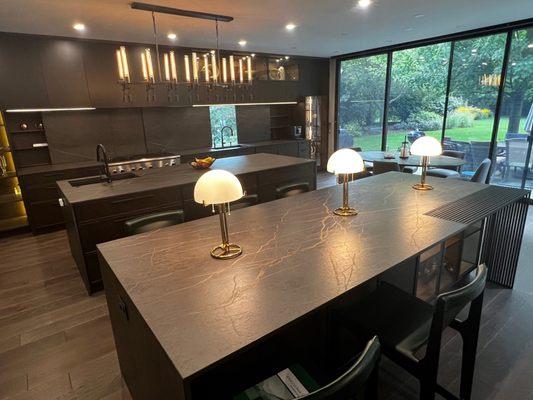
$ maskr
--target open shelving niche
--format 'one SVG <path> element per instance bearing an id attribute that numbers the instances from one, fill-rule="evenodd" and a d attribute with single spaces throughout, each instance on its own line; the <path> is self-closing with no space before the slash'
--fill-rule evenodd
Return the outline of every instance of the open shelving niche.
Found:
<path id="1" fill-rule="evenodd" d="M 2 113 L 0 113 L 0 163 L 5 164 L 5 172 L 0 169 L 0 233 L 28 226 L 28 222 L 19 184 L 16 171 L 16 167 L 13 156 L 13 148 L 10 143 Z"/>

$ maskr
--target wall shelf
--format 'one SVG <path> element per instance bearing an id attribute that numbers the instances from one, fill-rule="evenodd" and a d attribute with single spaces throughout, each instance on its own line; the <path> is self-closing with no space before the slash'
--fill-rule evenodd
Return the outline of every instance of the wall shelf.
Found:
<path id="1" fill-rule="evenodd" d="M 28 222 L 27 217 L 25 214 L 24 216 L 12 217 L 13 218 L 4 219 L 0 220 L 0 232 L 3 231 L 13 230 L 15 229 L 22 228 L 28 226 Z"/>

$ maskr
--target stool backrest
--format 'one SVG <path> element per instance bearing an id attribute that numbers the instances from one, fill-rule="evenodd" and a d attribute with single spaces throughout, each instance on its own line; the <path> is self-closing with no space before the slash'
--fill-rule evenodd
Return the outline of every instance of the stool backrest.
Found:
<path id="1" fill-rule="evenodd" d="M 395 162 L 378 161 L 374 161 L 373 164 L 373 174 L 376 175 L 388 172 L 394 171 L 399 172 L 400 170 L 399 164 Z"/>
<path id="2" fill-rule="evenodd" d="M 231 210 L 235 210 L 239 209 L 244 208 L 258 204 L 259 200 L 259 198 L 257 194 L 249 194 L 251 195 L 246 195 L 240 199 L 236 201 L 231 203 L 231 207 L 230 205 Z"/>
<path id="3" fill-rule="evenodd" d="M 481 315 L 484 289 L 486 284 L 487 270 L 485 264 L 481 264 L 478 268 L 476 276 L 470 283 L 458 289 L 443 293 L 438 296 L 432 321 L 426 356 L 437 360 L 440 350 L 442 332 L 446 327 L 450 326 L 457 316 L 469 303 L 470 307 L 467 319 L 470 321 L 478 321 L 478 323 L 472 323 L 473 329 L 479 329 L 479 320 Z"/>
<path id="4" fill-rule="evenodd" d="M 491 160 L 487 158 L 486 158 L 479 165 L 471 179 L 471 182 L 484 183 L 486 182 L 490 168 L 491 164 Z"/>
<path id="5" fill-rule="evenodd" d="M 125 230 L 128 235 L 133 235 L 141 233 L 145 233 L 154 230 L 182 223 L 184 222 L 184 214 L 183 210 L 175 210 L 173 211 L 168 211 L 151 214 L 131 219 L 125 222 Z"/>
<path id="6" fill-rule="evenodd" d="M 334 381 L 323 387 L 307 395 L 301 396 L 296 400 L 332 400 L 349 399 L 361 390 L 365 384 L 369 379 L 376 368 L 380 358 L 380 344 L 377 336 L 374 336 L 367 344 L 363 352 L 353 365 L 344 373 Z"/>

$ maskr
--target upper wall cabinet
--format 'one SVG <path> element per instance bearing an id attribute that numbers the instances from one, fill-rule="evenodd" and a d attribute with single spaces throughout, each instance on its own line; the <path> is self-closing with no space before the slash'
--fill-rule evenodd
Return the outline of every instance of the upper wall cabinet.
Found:
<path id="1" fill-rule="evenodd" d="M 49 103 L 41 65 L 40 52 L 42 41 L 34 36 L 28 36 L 3 34 L 5 35 L 0 35 L 0 108 L 9 108 L 48 107 Z"/>
<path id="2" fill-rule="evenodd" d="M 71 40 L 46 39 L 42 41 L 41 52 L 41 57 L 42 69 L 49 101 L 51 107 L 86 107 L 91 105 L 91 101 L 89 96 L 83 59 L 83 53 L 81 45 Z"/>

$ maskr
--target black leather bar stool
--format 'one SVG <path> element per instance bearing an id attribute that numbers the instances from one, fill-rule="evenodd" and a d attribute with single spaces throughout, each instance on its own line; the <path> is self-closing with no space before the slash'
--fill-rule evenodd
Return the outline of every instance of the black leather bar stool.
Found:
<path id="1" fill-rule="evenodd" d="M 308 394 L 295 398 L 295 400 L 355 400 L 357 395 L 364 391 L 365 399 L 377 399 L 378 381 L 378 367 L 380 356 L 380 343 L 377 337 L 373 337 L 366 345 L 365 349 L 350 368 L 340 376 L 328 384 Z"/>
<path id="2" fill-rule="evenodd" d="M 366 173 L 366 175 L 361 177 L 371 176 L 370 175 L 372 174 L 373 170 L 373 163 L 364 161 L 365 169 L 364 173 Z M 351 149 L 357 152 L 361 152 L 363 151 L 361 147 L 352 147 Z"/>
<path id="3" fill-rule="evenodd" d="M 288 197 L 302 193 L 309 192 L 310 186 L 308 182 L 298 182 L 276 187 L 276 198 L 278 199 Z"/>
<path id="4" fill-rule="evenodd" d="M 162 228 L 182 223 L 184 222 L 184 214 L 183 210 L 176 210 L 172 211 L 168 211 L 150 214 L 125 221 L 125 230 L 128 235 L 133 235 L 141 233 L 145 233 L 153 230 Z"/>
<path id="5" fill-rule="evenodd" d="M 354 333 L 365 332 L 369 335 L 378 335 L 383 347 L 383 354 L 418 378 L 420 382 L 420 400 L 435 399 L 435 392 L 447 399 L 470 399 L 471 394 L 482 305 L 487 273 L 486 265 L 479 265 L 475 278 L 468 284 L 460 288 L 439 295 L 434 306 L 419 299 L 387 283 L 382 282 L 374 293 L 350 309 L 348 313 L 337 313 L 336 318 L 338 323 Z M 463 342 L 460 393 L 458 398 L 437 383 L 437 378 L 441 343 L 443 330 L 449 326 L 461 334 Z M 464 321 L 457 319 L 457 314 L 470 304 L 468 316 Z"/>
<path id="6" fill-rule="evenodd" d="M 251 195 L 246 195 L 240 199 L 236 201 L 231 203 L 231 210 L 235 210 L 255 205 L 259 203 L 259 198 L 257 194 L 249 194 Z"/>
<path id="7" fill-rule="evenodd" d="M 484 183 L 486 182 L 490 169 L 491 164 L 491 160 L 487 158 L 480 163 L 474 174 L 470 180 L 471 182 Z"/>

